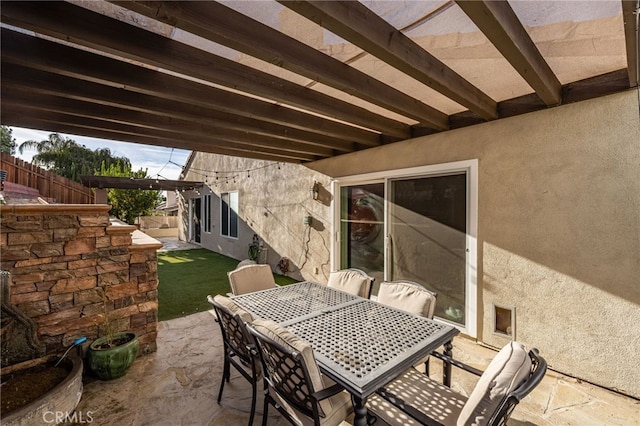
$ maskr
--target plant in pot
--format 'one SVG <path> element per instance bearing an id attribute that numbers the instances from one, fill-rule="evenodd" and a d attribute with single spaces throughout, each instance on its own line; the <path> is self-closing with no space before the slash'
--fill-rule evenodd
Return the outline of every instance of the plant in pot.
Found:
<path id="1" fill-rule="evenodd" d="M 103 292 L 103 299 L 104 313 L 101 315 L 103 319 L 101 327 L 103 335 L 92 342 L 89 348 L 88 355 L 88 361 L 89 367 L 94 374 L 102 380 L 110 380 L 124 376 L 136 358 L 139 348 L 139 341 L 135 333 L 130 331 L 126 331 L 118 332 L 108 313 L 106 296 Z"/>

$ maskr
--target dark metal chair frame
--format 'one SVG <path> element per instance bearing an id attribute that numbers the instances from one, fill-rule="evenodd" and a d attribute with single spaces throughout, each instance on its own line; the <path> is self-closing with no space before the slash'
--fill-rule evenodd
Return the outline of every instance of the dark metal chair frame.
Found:
<path id="1" fill-rule="evenodd" d="M 267 421 L 269 404 L 273 405 L 290 423 L 297 424 L 288 411 L 282 407 L 274 397 L 270 394 L 269 389 L 273 389 L 278 395 L 294 408 L 313 420 L 316 426 L 320 426 L 320 418 L 325 416 L 318 402 L 344 391 L 344 387 L 338 384 L 316 391 L 313 387 L 308 368 L 302 354 L 280 344 L 254 329 L 251 325 L 247 325 L 247 329 L 254 336 L 258 353 L 262 362 L 265 394 L 262 426 L 266 426 Z M 298 373 L 302 372 L 302 376 Z"/>
<path id="2" fill-rule="evenodd" d="M 233 365 L 236 370 L 252 385 L 252 401 L 249 422 L 249 426 L 253 425 L 253 421 L 255 414 L 258 382 L 261 374 L 258 366 L 260 361 L 255 352 L 254 347 L 253 339 L 246 329 L 246 325 L 238 314 L 235 315 L 219 304 L 209 295 L 207 298 L 212 305 L 216 313 L 216 322 L 219 323 L 224 344 L 224 363 L 223 374 L 217 399 L 218 404 L 220 404 L 223 392 L 225 382 L 229 383 L 230 377 L 230 366 Z"/>
<path id="3" fill-rule="evenodd" d="M 486 425 L 495 426 L 505 426 L 507 422 L 518 403 L 525 397 L 542 381 L 547 369 L 547 363 L 544 358 L 540 356 L 537 348 L 532 348 L 528 354 L 532 362 L 532 366 L 528 379 L 518 387 L 506 395 L 504 397 L 488 421 Z M 431 426 L 441 426 L 441 423 L 431 418 L 425 413 L 410 405 L 405 405 L 402 400 L 383 388 L 376 393 L 413 418 L 421 424 Z M 477 376 L 481 376 L 483 371 L 456 360 L 449 356 L 435 351 L 430 354 L 442 360 L 444 364 L 443 383 L 450 388 L 450 376 L 447 377 L 446 369 L 450 371 L 450 366 L 454 366 Z"/>

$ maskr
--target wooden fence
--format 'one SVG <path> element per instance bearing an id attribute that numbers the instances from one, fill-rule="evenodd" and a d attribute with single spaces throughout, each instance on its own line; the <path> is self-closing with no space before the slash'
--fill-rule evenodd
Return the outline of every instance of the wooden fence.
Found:
<path id="1" fill-rule="evenodd" d="M 79 183 L 52 173 L 44 169 L 5 153 L 0 153 L 0 170 L 6 171 L 6 181 L 31 188 L 37 189 L 41 196 L 51 200 L 56 203 L 71 204 L 94 204 L 94 195 L 92 190 Z"/>

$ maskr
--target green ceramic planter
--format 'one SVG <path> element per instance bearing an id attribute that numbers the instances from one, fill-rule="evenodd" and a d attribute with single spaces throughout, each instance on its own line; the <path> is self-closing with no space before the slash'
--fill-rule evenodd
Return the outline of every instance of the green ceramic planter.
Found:
<path id="1" fill-rule="evenodd" d="M 102 380 L 110 380 L 124 376 L 136 358 L 139 348 L 139 341 L 134 332 L 123 332 L 114 334 L 114 341 L 121 339 L 127 341 L 120 345 L 104 349 L 100 347 L 107 342 L 107 337 L 102 337 L 95 340 L 90 346 L 88 355 L 89 367 L 94 374 Z"/>

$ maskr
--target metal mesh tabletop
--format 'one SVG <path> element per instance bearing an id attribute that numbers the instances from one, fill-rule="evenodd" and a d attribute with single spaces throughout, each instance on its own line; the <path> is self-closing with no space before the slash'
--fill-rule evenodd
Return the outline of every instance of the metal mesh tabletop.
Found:
<path id="1" fill-rule="evenodd" d="M 440 324 L 428 319 L 406 313 L 362 298 L 359 302 L 346 305 L 338 309 L 319 313 L 288 325 L 288 329 L 311 343 L 316 357 L 324 372 L 334 377 L 340 377 L 341 384 L 349 384 L 350 391 L 363 397 L 374 391 L 427 354 L 452 338 L 458 332 L 452 327 Z"/>
<path id="2" fill-rule="evenodd" d="M 318 284 L 310 282 L 303 282 L 233 297 L 233 300 L 251 312 L 254 317 L 271 319 L 279 323 L 285 323 L 291 320 L 302 317 L 320 310 L 337 306 L 357 300 L 358 297 Z"/>
<path id="3" fill-rule="evenodd" d="M 331 288 L 311 282 L 303 282 L 295 284 L 233 297 L 233 299 L 255 317 L 275 320 L 311 344 L 316 358 L 323 372 L 342 385 L 357 398 L 365 398 L 436 348 L 451 340 L 458 332 L 455 328 L 445 325 Z"/>

